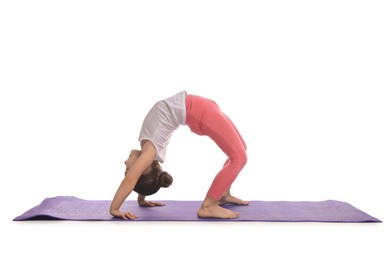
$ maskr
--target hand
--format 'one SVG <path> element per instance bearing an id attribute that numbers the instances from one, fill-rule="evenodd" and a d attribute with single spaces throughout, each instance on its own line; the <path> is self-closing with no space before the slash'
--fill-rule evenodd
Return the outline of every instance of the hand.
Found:
<path id="1" fill-rule="evenodd" d="M 139 206 L 144 207 L 148 207 L 161 206 L 165 206 L 165 204 L 163 203 L 149 201 L 143 200 L 138 202 Z"/>
<path id="2" fill-rule="evenodd" d="M 112 216 L 119 218 L 121 218 L 125 220 L 129 219 L 134 220 L 139 217 L 136 217 L 138 216 L 132 214 L 129 212 L 122 212 L 118 210 L 115 210 L 110 212 Z"/>

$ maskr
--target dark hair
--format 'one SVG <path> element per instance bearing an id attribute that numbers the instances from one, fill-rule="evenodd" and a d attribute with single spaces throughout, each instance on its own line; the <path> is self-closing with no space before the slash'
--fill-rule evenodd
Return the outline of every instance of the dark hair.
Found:
<path id="1" fill-rule="evenodd" d="M 172 184 L 173 180 L 172 176 L 168 173 L 164 171 L 162 171 L 161 167 L 156 160 L 151 164 L 151 169 L 148 173 L 141 175 L 135 186 L 134 191 L 138 193 L 139 194 L 147 196 L 147 195 L 151 195 L 157 192 L 160 188 L 161 187 L 168 187 Z"/>

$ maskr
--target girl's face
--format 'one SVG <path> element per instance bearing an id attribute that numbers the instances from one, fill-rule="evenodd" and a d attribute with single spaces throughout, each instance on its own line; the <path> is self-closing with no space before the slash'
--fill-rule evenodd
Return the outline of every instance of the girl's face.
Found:
<path id="1" fill-rule="evenodd" d="M 141 153 L 141 151 L 137 150 L 132 150 L 132 151 L 126 161 L 124 161 L 124 163 L 126 166 L 125 175 L 126 175 L 128 171 L 139 157 Z M 145 170 L 142 174 L 146 174 L 149 173 L 153 171 L 161 173 L 163 171 L 161 165 L 157 162 L 159 161 L 154 160 L 151 165 L 147 168 Z"/>
<path id="2" fill-rule="evenodd" d="M 140 156 L 141 152 L 142 151 L 136 150 L 132 150 L 128 158 L 124 162 L 126 166 L 125 175 L 127 172 L 132 166 L 138 158 Z"/>

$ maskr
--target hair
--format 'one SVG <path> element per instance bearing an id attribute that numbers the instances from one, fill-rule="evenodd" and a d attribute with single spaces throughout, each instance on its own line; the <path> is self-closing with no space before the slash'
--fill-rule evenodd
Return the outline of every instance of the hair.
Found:
<path id="1" fill-rule="evenodd" d="M 139 194 L 147 196 L 147 195 L 151 195 L 155 193 L 162 187 L 166 188 L 167 187 L 168 187 L 172 184 L 173 180 L 172 176 L 168 173 L 164 171 L 163 171 L 161 167 L 157 161 L 153 161 L 151 168 L 148 173 L 141 175 L 135 186 L 134 191 L 138 193 Z"/>

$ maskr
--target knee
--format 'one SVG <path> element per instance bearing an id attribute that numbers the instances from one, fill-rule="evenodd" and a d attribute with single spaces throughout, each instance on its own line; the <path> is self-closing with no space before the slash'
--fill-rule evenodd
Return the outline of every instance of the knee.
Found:
<path id="1" fill-rule="evenodd" d="M 246 151 L 245 151 L 241 153 L 240 158 L 240 163 L 242 166 L 243 167 L 246 165 L 247 161 L 247 156 Z"/>
<path id="2" fill-rule="evenodd" d="M 231 162 L 235 162 L 235 163 L 239 168 L 240 170 L 246 165 L 247 161 L 247 155 L 245 150 L 242 150 L 238 152 L 231 158 L 230 159 Z"/>

